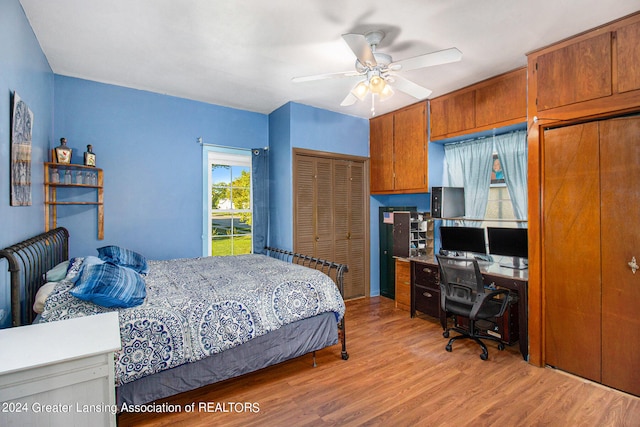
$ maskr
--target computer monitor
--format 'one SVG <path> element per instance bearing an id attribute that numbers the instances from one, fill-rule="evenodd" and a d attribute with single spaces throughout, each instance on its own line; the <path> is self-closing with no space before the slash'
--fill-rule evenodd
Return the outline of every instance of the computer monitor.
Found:
<path id="1" fill-rule="evenodd" d="M 463 252 L 471 252 L 477 254 L 486 254 L 485 232 L 484 228 L 472 227 L 444 226 L 440 226 L 440 233 L 441 249 L 446 251 Z"/>
<path id="2" fill-rule="evenodd" d="M 501 263 L 500 265 L 506 267 L 522 269 L 527 268 L 528 248 L 527 228 L 515 228 L 487 227 L 487 232 L 489 249 L 489 253 L 493 255 L 509 256 L 513 258 L 512 263 Z"/>

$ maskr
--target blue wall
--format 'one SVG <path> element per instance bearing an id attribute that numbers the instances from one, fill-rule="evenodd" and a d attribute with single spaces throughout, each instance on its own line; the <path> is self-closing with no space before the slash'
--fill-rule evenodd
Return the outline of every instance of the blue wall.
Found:
<path id="1" fill-rule="evenodd" d="M 59 224 L 68 228 L 71 235 L 71 256 L 93 255 L 97 247 L 109 244 L 118 244 L 140 252 L 151 259 L 161 259 L 198 256 L 202 254 L 202 217 L 204 192 L 202 174 L 203 150 L 197 140 L 200 136 L 205 143 L 242 148 L 268 147 L 268 116 L 179 98 L 56 75 L 55 80 L 55 138 L 65 137 L 74 152 L 72 163 L 83 163 L 82 154 L 90 143 L 97 157 L 97 166 L 104 169 L 104 241 L 97 240 L 96 208 L 68 207 L 59 210 Z"/>
<path id="2" fill-rule="evenodd" d="M 365 157 L 369 155 L 369 120 L 327 111 L 295 103 L 288 103 L 269 115 L 254 113 L 142 91 L 68 77 L 54 75 L 25 16 L 18 0 L 3 0 L 0 4 L 0 86 L 6 99 L 0 105 L 0 165 L 10 165 L 10 99 L 13 92 L 17 92 L 34 113 L 32 164 L 32 207 L 9 207 L 9 172 L 7 167 L 0 168 L 0 248 L 44 231 L 42 162 L 49 160 L 49 150 L 57 146 L 61 137 L 67 138 L 69 146 L 74 150 L 73 163 L 82 163 L 86 145 L 91 144 L 97 156 L 97 166 L 105 170 L 105 239 L 97 240 L 97 213 L 95 207 L 77 206 L 59 207 L 58 224 L 69 229 L 71 236 L 71 256 L 94 254 L 97 247 L 109 244 L 118 244 L 138 251 L 153 259 L 198 256 L 202 254 L 202 224 L 204 187 L 202 178 L 203 148 L 196 141 L 201 137 L 204 143 L 239 148 L 270 147 L 271 219 L 270 228 L 271 244 L 289 249 L 293 246 L 292 210 L 292 148 L 299 148 Z M 378 206 L 414 204 L 422 210 L 428 209 L 425 195 L 371 197 L 371 295 L 379 295 L 378 234 Z M 0 327 L 8 323 L 8 277 L 5 264 L 0 266 Z M 442 157 L 430 147 L 429 156 L 430 183 L 440 182 L 441 166 Z M 80 200 L 94 197 L 93 190 L 66 190 L 70 198 Z"/>
<path id="3" fill-rule="evenodd" d="M 46 158 L 48 148 L 52 139 L 53 117 L 54 80 L 52 71 L 29 24 L 18 0 L 1 0 L 0 5 L 0 175 L 0 249 L 39 233 L 44 230 L 43 185 L 43 170 L 42 163 Z M 10 145 L 11 123 L 10 116 L 12 95 L 15 91 L 27 105 L 34 115 L 32 134 L 31 206 L 10 207 Z M 9 282 L 6 260 L 0 260 L 0 327 L 10 326 L 10 301 Z"/>
<path id="4" fill-rule="evenodd" d="M 379 208 L 393 206 L 416 206 L 418 211 L 430 211 L 430 195 L 427 193 L 413 194 L 385 195 L 370 196 L 370 234 L 371 238 L 370 243 L 370 295 L 375 296 L 380 295 L 380 254 L 379 235 L 380 231 L 379 216 Z M 444 150 L 443 145 L 439 144 L 429 143 L 428 152 L 428 177 L 429 187 L 438 186 L 442 186 L 444 157 Z"/>
<path id="5" fill-rule="evenodd" d="M 43 170 L 42 163 L 46 158 L 48 148 L 52 139 L 53 119 L 54 77 L 47 60 L 43 54 L 18 0 L 2 0 L 0 4 L 0 68 L 0 231 L 0 247 L 4 247 L 41 232 L 44 226 L 43 207 Z M 10 207 L 10 145 L 11 123 L 10 116 L 12 96 L 15 90 L 34 114 L 32 134 L 32 207 Z"/>
<path id="6" fill-rule="evenodd" d="M 293 166 L 292 161 L 292 148 L 299 148 L 364 157 L 368 157 L 369 147 L 369 122 L 365 119 L 340 114 L 296 103 L 288 103 L 272 113 L 270 117 L 270 171 L 272 187 L 270 189 L 271 245 L 291 250 L 293 246 L 293 224 L 292 220 L 293 204 L 292 179 Z"/>

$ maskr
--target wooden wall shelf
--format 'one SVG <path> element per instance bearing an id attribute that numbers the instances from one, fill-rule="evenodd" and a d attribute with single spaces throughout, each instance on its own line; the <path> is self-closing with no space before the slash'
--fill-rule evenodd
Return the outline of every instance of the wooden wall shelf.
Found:
<path id="1" fill-rule="evenodd" d="M 45 198 L 44 202 L 45 212 L 45 232 L 57 227 L 57 206 L 83 205 L 96 206 L 98 210 L 97 220 L 98 238 L 100 240 L 104 239 L 104 215 L 103 192 L 103 170 L 99 168 L 74 164 L 63 164 L 51 162 L 44 162 L 44 182 Z M 96 201 L 58 201 L 58 190 L 70 189 L 75 188 L 96 189 Z M 71 183 L 64 182 L 64 174 L 59 174 L 57 180 L 53 178 L 55 169 L 58 173 L 61 171 L 69 172 L 71 179 Z M 83 183 L 87 176 L 96 180 L 89 183 Z M 77 177 L 79 173 L 82 178 L 83 182 L 78 182 Z"/>

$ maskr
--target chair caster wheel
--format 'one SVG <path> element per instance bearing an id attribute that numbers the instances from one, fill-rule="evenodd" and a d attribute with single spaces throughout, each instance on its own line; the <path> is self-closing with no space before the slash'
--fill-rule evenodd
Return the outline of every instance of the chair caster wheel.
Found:
<path id="1" fill-rule="evenodd" d="M 488 355 L 484 353 L 483 352 L 480 356 L 480 358 L 484 361 L 486 361 L 488 359 Z"/>
<path id="2" fill-rule="evenodd" d="M 342 352 L 341 356 L 342 358 L 342 360 L 348 360 L 349 358 L 349 356 L 347 352 Z"/>
<path id="3" fill-rule="evenodd" d="M 499 343 L 497 348 L 501 351 L 505 349 L 505 348 L 504 344 L 500 343 Z"/>
<path id="4" fill-rule="evenodd" d="M 450 345 L 446 345 L 445 350 L 448 352 L 452 352 L 452 346 Z"/>
<path id="5" fill-rule="evenodd" d="M 442 334 L 444 338 L 449 338 L 449 331 L 444 331 L 446 332 L 442 332 L 444 333 Z"/>

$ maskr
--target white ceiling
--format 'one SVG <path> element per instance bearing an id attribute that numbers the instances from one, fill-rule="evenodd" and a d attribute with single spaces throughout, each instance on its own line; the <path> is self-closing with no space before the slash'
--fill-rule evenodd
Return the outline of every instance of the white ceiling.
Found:
<path id="1" fill-rule="evenodd" d="M 526 65 L 526 53 L 639 10 L 640 0 L 225 0 L 20 0 L 36 35 L 54 73 L 170 95 L 266 114 L 291 101 L 364 118 L 370 117 L 371 99 L 341 108 L 340 103 L 359 79 L 352 77 L 301 83 L 290 82 L 293 77 L 354 70 L 355 57 L 340 36 L 345 33 L 362 33 L 380 29 L 388 33 L 377 50 L 391 55 L 395 61 L 455 46 L 463 53 L 463 61 L 400 73 L 405 77 L 432 90 L 434 97 L 501 73 Z M 397 91 L 394 96 L 375 106 L 377 115 L 414 103 L 416 99 Z"/>

